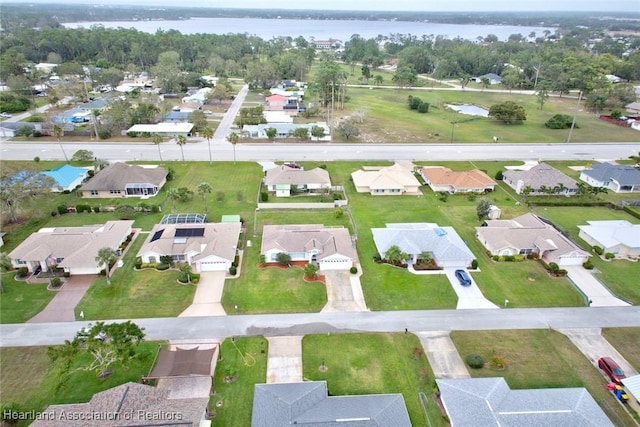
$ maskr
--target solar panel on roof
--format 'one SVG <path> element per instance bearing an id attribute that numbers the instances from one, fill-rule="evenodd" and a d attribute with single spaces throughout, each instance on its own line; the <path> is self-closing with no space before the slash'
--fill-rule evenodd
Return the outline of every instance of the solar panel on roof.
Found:
<path id="1" fill-rule="evenodd" d="M 435 228 L 434 231 L 437 236 L 443 236 L 447 234 L 447 231 L 441 228 Z"/>
<path id="2" fill-rule="evenodd" d="M 156 231 L 153 236 L 150 242 L 153 242 L 157 240 L 162 236 L 164 229 L 158 231 Z"/>
<path id="3" fill-rule="evenodd" d="M 200 237 L 204 236 L 204 228 L 179 228 L 175 230 L 175 234 L 174 237 Z"/>

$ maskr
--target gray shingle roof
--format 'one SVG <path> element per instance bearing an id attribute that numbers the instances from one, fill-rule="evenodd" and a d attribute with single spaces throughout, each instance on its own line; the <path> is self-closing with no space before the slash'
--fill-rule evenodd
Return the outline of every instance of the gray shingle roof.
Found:
<path id="1" fill-rule="evenodd" d="M 331 184 L 329 173 L 325 170 L 321 168 L 317 168 L 310 170 L 304 170 L 292 168 L 285 165 L 282 165 L 275 168 L 267 170 L 265 180 L 265 184 L 270 185 L 286 184 L 295 185 L 301 185 L 316 184 L 330 186 Z"/>
<path id="2" fill-rule="evenodd" d="M 317 259 L 320 260 L 328 257 L 332 255 L 339 254 L 355 260 L 356 255 L 348 229 L 344 228 L 329 228 L 319 224 L 303 224 L 297 225 L 264 225 L 263 230 L 261 253 L 264 254 L 274 249 L 280 250 L 286 253 L 292 253 L 309 252 L 313 249 L 318 249 Z"/>
<path id="3" fill-rule="evenodd" d="M 313 382 L 274 384 L 259 384 L 255 385 L 252 421 L 252 427 L 263 427 L 286 426 L 294 424 L 310 427 L 373 427 L 377 426 L 392 427 L 407 427 L 411 425 L 402 394 L 364 395 L 329 397 L 327 391 L 327 384 L 323 381 Z"/>
<path id="4" fill-rule="evenodd" d="M 592 166 L 591 169 L 586 169 L 581 172 L 597 181 L 606 182 L 612 179 L 616 181 L 621 185 L 636 185 L 640 184 L 640 170 L 628 165 L 615 165 L 608 163 L 597 163 Z"/>
<path id="5" fill-rule="evenodd" d="M 541 163 L 526 171 L 510 170 L 505 171 L 503 175 L 503 180 L 506 181 L 516 182 L 522 180 L 525 185 L 529 185 L 535 190 L 539 189 L 541 186 L 554 187 L 561 183 L 562 184 L 569 189 L 577 190 L 577 182 L 563 173 L 545 163 Z"/>
<path id="6" fill-rule="evenodd" d="M 146 168 L 136 165 L 130 165 L 123 163 L 113 163 L 98 173 L 80 188 L 81 191 L 95 190 L 100 191 L 106 191 L 118 189 L 124 191 L 126 184 L 139 183 L 148 183 L 160 187 L 164 182 L 168 172 L 164 167 Z"/>

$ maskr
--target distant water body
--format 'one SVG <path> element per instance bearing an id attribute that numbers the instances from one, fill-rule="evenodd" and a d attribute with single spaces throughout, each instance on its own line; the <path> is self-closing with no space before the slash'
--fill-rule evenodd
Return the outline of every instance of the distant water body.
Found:
<path id="1" fill-rule="evenodd" d="M 526 37 L 533 32 L 540 37 L 546 29 L 555 33 L 554 28 L 505 25 L 464 25 L 420 22 L 387 21 L 275 19 L 237 18 L 193 18 L 188 20 L 80 22 L 62 24 L 68 28 L 89 27 L 99 25 L 108 28 L 134 28 L 143 32 L 154 33 L 158 30 L 176 30 L 184 34 L 208 33 L 215 34 L 243 33 L 269 40 L 275 37 L 286 36 L 294 37 L 302 36 L 307 39 L 313 37 L 317 40 L 327 40 L 331 38 L 346 41 L 350 39 L 352 35 L 357 34 L 366 39 L 375 38 L 379 35 L 386 36 L 393 34 L 410 34 L 420 38 L 424 35 L 442 36 L 451 39 L 458 37 L 469 40 L 473 40 L 493 34 L 503 41 L 513 34 L 520 34 Z"/>

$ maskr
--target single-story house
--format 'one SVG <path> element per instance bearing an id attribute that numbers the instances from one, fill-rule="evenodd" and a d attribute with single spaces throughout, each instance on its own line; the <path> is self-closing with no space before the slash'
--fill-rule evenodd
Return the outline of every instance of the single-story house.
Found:
<path id="1" fill-rule="evenodd" d="M 281 110 L 288 101 L 290 96 L 276 94 L 265 97 L 265 101 L 266 103 L 265 108 L 272 110 Z"/>
<path id="2" fill-rule="evenodd" d="M 484 78 L 488 79 L 490 84 L 492 85 L 501 84 L 502 80 L 502 77 L 494 73 L 488 73 L 483 75 L 471 78 L 471 80 L 477 83 L 481 83 Z"/>
<path id="3" fill-rule="evenodd" d="M 163 123 L 153 124 L 138 124 L 134 125 L 127 130 L 126 133 L 132 132 L 141 133 L 158 134 L 162 136 L 175 137 L 179 135 L 190 136 L 194 125 L 193 123 L 173 122 L 168 123 L 164 122 Z"/>
<path id="4" fill-rule="evenodd" d="M 622 165 L 606 163 L 595 163 L 591 168 L 582 170 L 580 174 L 580 179 L 593 187 L 603 187 L 617 193 L 627 193 L 640 192 L 640 171 L 634 167 L 629 165 Z"/>
<path id="5" fill-rule="evenodd" d="M 272 123 L 253 125 L 244 125 L 243 130 L 250 138 L 263 139 L 268 139 L 266 131 L 267 129 L 272 128 L 276 129 L 276 139 L 294 138 L 291 134 L 295 129 L 302 128 L 306 128 L 308 131 L 308 135 L 309 139 L 320 141 L 331 141 L 331 136 L 330 129 L 326 122 L 317 122 L 313 123 L 302 124 L 286 123 Z M 312 129 L 317 126 L 324 129 L 324 136 L 320 138 L 313 137 L 311 134 Z"/>
<path id="6" fill-rule="evenodd" d="M 635 114 L 640 114 L 640 102 L 636 101 L 628 104 L 625 106 L 626 111 Z"/>
<path id="7" fill-rule="evenodd" d="M 272 95 L 278 95 L 285 96 L 289 98 L 293 97 L 300 101 L 303 99 L 304 95 L 304 90 L 299 89 L 299 88 L 295 90 L 288 90 L 281 88 L 273 87 L 275 88 L 270 88 L 269 91 Z"/>
<path id="8" fill-rule="evenodd" d="M 35 69 L 40 72 L 47 74 L 51 73 L 54 69 L 58 67 L 59 64 L 53 63 L 39 63 L 35 65 Z"/>
<path id="9" fill-rule="evenodd" d="M 92 117 L 92 112 L 83 109 L 78 107 L 75 107 L 68 110 L 62 112 L 58 114 L 54 117 L 54 122 L 59 124 L 64 123 L 69 123 L 73 124 L 80 123 L 85 123 L 90 121 Z"/>
<path id="10" fill-rule="evenodd" d="M 592 246 L 600 246 L 605 252 L 612 253 L 619 257 L 640 257 L 640 224 L 633 224 L 625 220 L 604 220 L 602 221 L 587 221 L 588 225 L 579 225 L 579 237 Z"/>
<path id="11" fill-rule="evenodd" d="M 286 111 L 263 111 L 263 116 L 268 123 L 293 123 L 293 115 Z"/>
<path id="12" fill-rule="evenodd" d="M 296 383 L 255 384 L 254 389 L 253 409 L 251 427 L 267 427 L 296 425 L 321 426 L 334 426 L 343 425 L 351 427 L 411 427 L 411 423 L 403 397 L 401 393 L 387 394 L 355 395 L 343 396 L 329 396 L 326 381 L 308 381 Z"/>
<path id="13" fill-rule="evenodd" d="M 373 168 L 368 168 L 365 170 L 359 170 L 351 174 L 352 180 L 356 188 L 357 192 L 365 192 L 374 195 L 399 195 L 403 194 L 414 195 L 421 195 L 420 188 L 421 184 L 416 178 L 411 170 L 397 163 L 389 167 Z"/>
<path id="14" fill-rule="evenodd" d="M 390 247 L 396 246 L 409 256 L 408 263 L 412 264 L 416 263 L 423 253 L 428 253 L 439 267 L 455 267 L 464 268 L 470 266 L 475 257 L 453 227 L 446 226 L 442 227 L 432 223 L 388 223 L 385 228 L 372 228 L 373 239 L 379 254 L 383 259 Z"/>
<path id="15" fill-rule="evenodd" d="M 170 111 L 165 117 L 164 122 L 167 123 L 185 123 L 189 122 L 190 115 L 191 113 L 190 112 L 176 111 Z"/>
<path id="16" fill-rule="evenodd" d="M 588 260 L 590 254 L 583 250 L 552 226 L 532 213 L 528 213 L 510 220 L 486 220 L 484 226 L 476 227 L 476 236 L 480 242 L 492 255 L 507 256 L 536 254 L 547 263 L 553 262 L 561 266 L 568 266 L 581 265 Z"/>
<path id="17" fill-rule="evenodd" d="M 176 261 L 194 265 L 197 272 L 210 271 L 227 271 L 235 260 L 241 228 L 241 222 L 227 222 L 223 223 L 173 224 L 156 224 L 152 229 L 140 250 L 137 254 L 141 259 L 143 263 L 155 263 L 160 262 L 160 256 L 171 256 Z"/>
<path id="18" fill-rule="evenodd" d="M 503 181 L 508 185 L 515 190 L 517 194 L 522 194 L 526 188 L 532 188 L 529 194 L 533 195 L 550 194 L 541 190 L 550 189 L 554 189 L 558 190 L 553 194 L 558 194 L 568 196 L 577 194 L 578 189 L 576 181 L 558 170 L 545 163 L 540 163 L 527 170 L 508 170 L 503 173 Z"/>
<path id="19" fill-rule="evenodd" d="M 300 168 L 293 168 L 286 165 L 282 165 L 275 168 L 267 170 L 264 182 L 269 192 L 274 192 L 277 197 L 290 197 L 293 187 L 296 192 L 302 192 L 310 194 L 321 194 L 323 190 L 330 189 L 331 185 L 329 174 L 325 169 L 317 168 L 308 171 Z"/>
<path id="20" fill-rule="evenodd" d="M 52 170 L 43 172 L 43 175 L 49 176 L 55 181 L 55 185 L 51 188 L 53 192 L 71 191 L 80 185 L 87 178 L 89 170 L 86 168 L 76 167 L 66 164 Z"/>
<path id="21" fill-rule="evenodd" d="M 431 187 L 434 192 L 445 192 L 453 194 L 458 193 L 481 193 L 490 191 L 494 191 L 496 182 L 484 172 L 478 169 L 457 172 L 445 167 L 423 167 L 418 171 L 428 185 Z"/>
<path id="22" fill-rule="evenodd" d="M 163 167 L 158 166 L 150 167 L 145 167 L 137 165 L 131 165 L 123 163 L 113 163 L 102 170 L 96 173 L 94 177 L 80 187 L 81 197 L 94 198 L 137 197 L 148 197 L 155 196 L 160 190 L 166 182 L 168 171 Z"/>
<path id="23" fill-rule="evenodd" d="M 41 228 L 38 232 L 33 233 L 9 254 L 12 264 L 15 268 L 26 267 L 29 272 L 37 272 L 41 270 L 46 270 L 49 266 L 56 265 L 72 275 L 97 274 L 105 267 L 99 267 L 95 259 L 100 248 L 107 247 L 116 250 L 132 232 L 133 220 L 125 221 L 109 221 L 103 224 L 89 226 L 69 227 Z"/>
<path id="24" fill-rule="evenodd" d="M 325 227 L 320 224 L 302 224 L 298 225 L 265 225 L 263 229 L 261 252 L 267 262 L 276 262 L 278 253 L 286 253 L 290 256 L 292 261 L 305 261 L 309 263 L 317 263 L 320 270 L 343 270 L 350 269 L 356 259 L 356 253 L 348 229 L 342 228 Z"/>
<path id="25" fill-rule="evenodd" d="M 610 427 L 614 426 L 603 410 L 584 387 L 511 390 L 504 378 L 489 378 L 436 379 L 441 401 L 452 427 L 497 427 L 516 426 L 520 427 L 561 426 L 569 427 L 588 426 Z"/>
<path id="26" fill-rule="evenodd" d="M 161 388 L 133 382 L 129 382 L 94 394 L 89 402 L 81 403 L 50 405 L 43 412 L 38 414 L 31 426 L 38 427 L 84 427 L 90 425 L 98 425 L 107 427 L 126 426 L 177 425 L 187 427 L 195 427 L 202 426 L 201 421 L 206 420 L 207 410 L 209 400 L 208 396 L 202 397 L 183 397 L 172 392 L 170 387 Z"/>
<path id="27" fill-rule="evenodd" d="M 11 138 L 15 137 L 15 130 L 7 127 L 1 126 L 0 127 L 0 137 L 5 138 Z"/>
<path id="28" fill-rule="evenodd" d="M 182 98 L 182 103 L 193 102 L 199 103 L 201 105 L 206 103 L 210 94 L 212 89 L 208 87 L 200 89 L 194 93 L 188 96 Z"/>

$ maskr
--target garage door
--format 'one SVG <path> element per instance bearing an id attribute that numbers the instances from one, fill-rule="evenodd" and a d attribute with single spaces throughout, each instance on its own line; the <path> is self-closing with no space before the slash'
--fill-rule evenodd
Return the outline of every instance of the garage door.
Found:
<path id="1" fill-rule="evenodd" d="M 198 265 L 198 272 L 217 271 L 222 271 L 226 270 L 226 263 L 224 262 L 199 262 Z"/>

